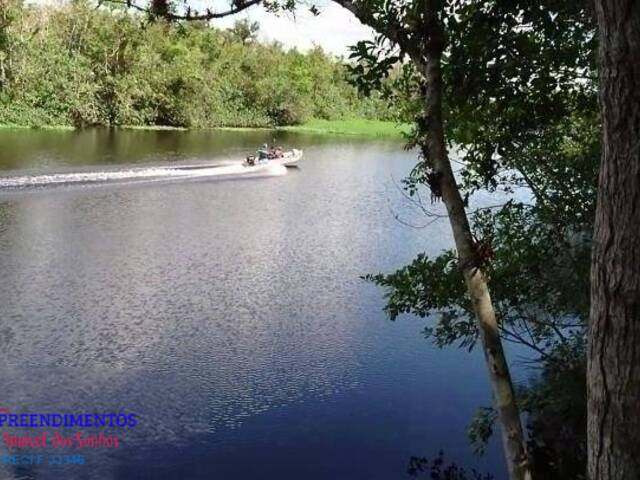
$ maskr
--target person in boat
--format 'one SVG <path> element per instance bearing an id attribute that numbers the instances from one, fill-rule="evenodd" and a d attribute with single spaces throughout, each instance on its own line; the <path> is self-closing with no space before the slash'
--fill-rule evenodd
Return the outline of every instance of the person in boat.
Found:
<path id="1" fill-rule="evenodd" d="M 282 158 L 283 156 L 283 151 L 281 146 L 274 146 L 276 147 L 272 147 L 271 152 L 272 158 Z"/>
<path id="2" fill-rule="evenodd" d="M 258 161 L 259 160 L 265 160 L 270 158 L 270 151 L 268 146 L 265 142 L 262 146 L 257 152 Z"/>

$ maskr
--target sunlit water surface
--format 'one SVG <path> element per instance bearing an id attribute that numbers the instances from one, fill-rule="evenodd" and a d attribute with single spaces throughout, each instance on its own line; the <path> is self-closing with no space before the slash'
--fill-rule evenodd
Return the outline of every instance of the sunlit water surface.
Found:
<path id="1" fill-rule="evenodd" d="M 0 406 L 15 412 L 136 412 L 141 422 L 134 428 L 105 430 L 120 435 L 121 448 L 54 452 L 85 455 L 87 466 L 0 466 L 0 478 L 209 479 L 401 479 L 411 455 L 434 457 L 439 450 L 458 463 L 503 476 L 502 460 L 495 441 L 483 459 L 473 456 L 463 431 L 476 407 L 491 403 L 481 354 L 433 348 L 420 335 L 428 321 L 406 317 L 391 323 L 383 312 L 383 292 L 359 278 L 364 273 L 394 270 L 424 251 L 432 255 L 452 244 L 446 220 L 422 229 L 408 227 L 393 217 L 417 224 L 426 222 L 401 195 L 396 184 L 415 162 L 415 153 L 404 151 L 401 143 L 281 134 L 277 141 L 306 150 L 300 168 L 281 174 L 180 177 L 169 175 L 130 175 L 125 172 L 174 169 L 192 165 L 233 166 L 256 145 L 273 138 L 270 132 L 146 132 L 91 130 L 80 132 L 0 132 L 0 343 L 2 392 Z M 78 181 L 47 182 L 41 179 L 79 175 Z M 16 178 L 41 180 L 15 185 Z"/>

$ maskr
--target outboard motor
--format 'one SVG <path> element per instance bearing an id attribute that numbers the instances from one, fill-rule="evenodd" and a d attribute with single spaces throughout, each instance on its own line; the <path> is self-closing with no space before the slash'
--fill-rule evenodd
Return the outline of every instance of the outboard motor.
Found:
<path id="1" fill-rule="evenodd" d="M 250 155 L 246 157 L 246 162 L 248 166 L 254 166 L 255 164 L 255 156 L 251 155 Z"/>

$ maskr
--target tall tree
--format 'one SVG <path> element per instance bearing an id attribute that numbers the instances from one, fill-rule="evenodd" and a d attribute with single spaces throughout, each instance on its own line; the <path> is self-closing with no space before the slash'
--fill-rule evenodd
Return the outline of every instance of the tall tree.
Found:
<path id="1" fill-rule="evenodd" d="M 256 41 L 258 36 L 259 26 L 258 22 L 251 22 L 247 19 L 243 19 L 235 22 L 232 28 L 229 29 L 229 33 L 233 39 L 237 40 L 244 45 Z"/>
<path id="2" fill-rule="evenodd" d="M 480 256 L 479 247 L 472 237 L 463 199 L 455 179 L 446 147 L 442 114 L 443 89 L 442 78 L 442 54 L 446 44 L 446 38 L 442 18 L 443 13 L 442 3 L 437 0 L 426 0 L 424 7 L 424 27 L 426 31 L 422 45 L 418 46 L 422 58 L 413 58 L 424 76 L 426 84 L 424 114 L 426 141 L 420 145 L 423 155 L 431 164 L 432 191 L 440 193 L 446 206 L 456 246 L 460 266 L 463 272 L 476 317 L 489 374 L 495 404 L 502 427 L 502 440 L 510 478 L 515 479 L 530 478 L 529 468 L 523 432 L 511 377 L 501 341 L 495 313 Z"/>
<path id="3" fill-rule="evenodd" d="M 633 0 L 596 0 L 595 6 L 599 32 L 599 59 L 600 101 L 603 126 L 603 141 L 594 237 L 591 282 L 591 306 L 588 357 L 588 473 L 591 480 L 634 480 L 640 478 L 640 312 L 640 2 Z"/>
<path id="4" fill-rule="evenodd" d="M 531 479 L 530 466 L 512 380 L 502 344 L 499 327 L 484 270 L 485 259 L 483 253 L 484 245 L 473 238 L 466 210 L 466 204 L 454 175 L 447 148 L 443 110 L 445 88 L 442 71 L 442 58 L 447 46 L 446 20 L 454 18 L 455 2 L 445 2 L 441 0 L 429 0 L 410 2 L 369 2 L 353 0 L 334 0 L 351 11 L 361 22 L 370 26 L 380 34 L 378 43 L 388 41 L 400 48 L 400 56 L 388 58 L 384 67 L 404 56 L 408 56 L 417 72 L 424 86 L 422 98 L 422 111 L 417 123 L 415 143 L 420 148 L 423 159 L 420 165 L 422 177 L 429 186 L 433 197 L 442 199 L 445 204 L 456 247 L 458 263 L 466 284 L 487 365 L 497 413 L 501 424 L 502 440 L 508 472 L 511 479 Z"/>

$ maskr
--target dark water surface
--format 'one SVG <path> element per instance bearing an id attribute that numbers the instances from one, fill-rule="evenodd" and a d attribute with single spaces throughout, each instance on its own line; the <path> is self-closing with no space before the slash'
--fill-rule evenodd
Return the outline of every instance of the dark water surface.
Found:
<path id="1" fill-rule="evenodd" d="M 401 143 L 281 134 L 277 141 L 306 150 L 300 168 L 278 175 L 247 179 L 237 176 L 188 178 L 100 176 L 104 173 L 203 163 L 227 164 L 274 135 L 269 132 L 158 132 L 92 130 L 80 132 L 0 131 L 0 178 L 85 172 L 82 182 L 23 188 L 0 188 L 0 386 L 0 406 L 15 412 L 134 412 L 140 417 L 137 427 L 102 430 L 120 436 L 120 449 L 64 450 L 57 453 L 86 455 L 86 466 L 0 466 L 0 478 L 209 479 L 403 479 L 410 455 L 433 456 L 442 448 L 450 460 L 503 476 L 502 460 L 495 442 L 482 460 L 473 456 L 463 430 L 476 407 L 491 403 L 483 361 L 479 352 L 434 349 L 420 335 L 426 321 L 407 317 L 391 323 L 382 312 L 382 291 L 360 280 L 358 275 L 397 268 L 420 252 L 436 253 L 451 243 L 446 221 L 416 230 L 394 220 L 394 211 L 420 223 L 394 184 L 415 163 L 414 153 L 403 151 Z"/>

